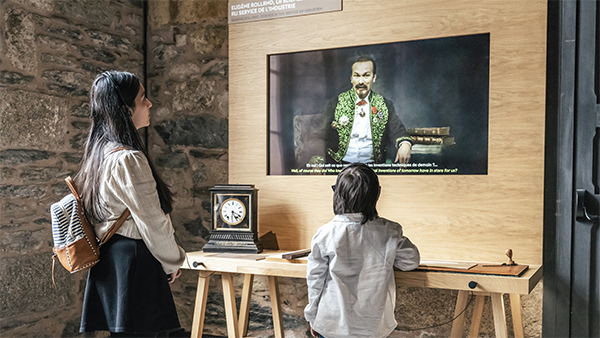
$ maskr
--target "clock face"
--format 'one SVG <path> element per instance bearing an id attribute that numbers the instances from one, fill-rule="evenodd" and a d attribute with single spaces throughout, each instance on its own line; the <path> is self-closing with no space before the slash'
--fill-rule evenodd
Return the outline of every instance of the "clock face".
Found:
<path id="1" fill-rule="evenodd" d="M 237 225 L 243 221 L 246 215 L 246 209 L 244 205 L 241 201 L 236 198 L 229 198 L 222 203 L 220 209 L 220 215 L 223 221 L 230 225 Z"/>
<path id="2" fill-rule="evenodd" d="M 252 231 L 251 225 L 254 220 L 251 204 L 252 198 L 251 194 L 241 193 L 218 192 L 212 194 L 212 210 L 211 215 L 213 219 L 212 223 L 213 227 L 213 230 L 221 231 Z"/>

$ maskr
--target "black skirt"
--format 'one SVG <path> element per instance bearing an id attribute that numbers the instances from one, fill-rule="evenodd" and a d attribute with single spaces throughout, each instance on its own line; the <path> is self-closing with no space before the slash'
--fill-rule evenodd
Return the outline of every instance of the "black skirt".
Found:
<path id="1" fill-rule="evenodd" d="M 101 249 L 100 262 L 89 270 L 84 298 L 80 332 L 108 331 L 117 333 L 121 332 L 136 333 L 153 333 L 175 329 L 180 327 L 179 321 L 167 277 L 160 263 L 152 255 L 142 240 L 135 240 L 115 234 Z"/>

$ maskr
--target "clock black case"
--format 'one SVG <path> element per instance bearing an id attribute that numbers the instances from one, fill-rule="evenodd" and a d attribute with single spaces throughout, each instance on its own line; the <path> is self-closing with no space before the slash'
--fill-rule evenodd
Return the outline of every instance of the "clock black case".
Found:
<path id="1" fill-rule="evenodd" d="M 212 229 L 209 241 L 203 248 L 203 252 L 223 252 L 244 253 L 249 254 L 262 252 L 263 248 L 258 239 L 257 218 L 258 190 L 252 185 L 224 184 L 222 185 L 216 185 L 211 189 L 211 209 Z M 236 211 L 243 209 L 244 213 L 239 219 L 231 217 L 223 217 L 222 211 L 225 203 L 228 203 L 225 208 L 232 206 Z M 244 208 L 239 208 L 241 204 Z"/>

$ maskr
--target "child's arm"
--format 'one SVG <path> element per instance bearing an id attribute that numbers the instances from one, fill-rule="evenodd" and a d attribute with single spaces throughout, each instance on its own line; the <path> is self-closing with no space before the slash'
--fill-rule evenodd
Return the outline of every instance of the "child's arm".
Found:
<path id="1" fill-rule="evenodd" d="M 407 271 L 416 269 L 419 265 L 420 261 L 420 254 L 417 247 L 410 241 L 407 237 L 401 236 L 396 251 L 396 255 L 394 263 L 394 267 L 395 267 L 402 271 Z"/>
<path id="2" fill-rule="evenodd" d="M 308 296 L 308 304 L 304 311 L 306 320 L 312 324 L 315 320 L 320 299 L 324 288 L 328 270 L 329 260 L 327 257 L 323 257 L 320 249 L 318 245 L 313 243 L 311 252 L 307 261 L 307 274 Z"/>

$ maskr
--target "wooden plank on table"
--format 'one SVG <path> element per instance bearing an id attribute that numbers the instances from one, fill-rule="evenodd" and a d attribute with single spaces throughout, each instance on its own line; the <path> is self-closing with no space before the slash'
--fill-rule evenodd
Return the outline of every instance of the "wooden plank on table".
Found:
<path id="1" fill-rule="evenodd" d="M 495 267 L 484 266 L 484 264 L 475 264 L 477 265 L 469 269 L 463 269 L 446 267 L 428 266 L 419 266 L 416 270 L 433 271 L 448 272 L 452 272 L 474 274 L 494 275 L 507 276 L 517 277 L 522 276 L 524 272 L 528 270 L 529 265 L 503 266 L 493 266 Z"/>
<path id="2" fill-rule="evenodd" d="M 430 260 L 421 260 L 419 266 L 424 269 L 435 268 L 443 268 L 456 269 L 467 270 L 477 266 L 477 263 L 469 262 L 450 261 Z"/>

